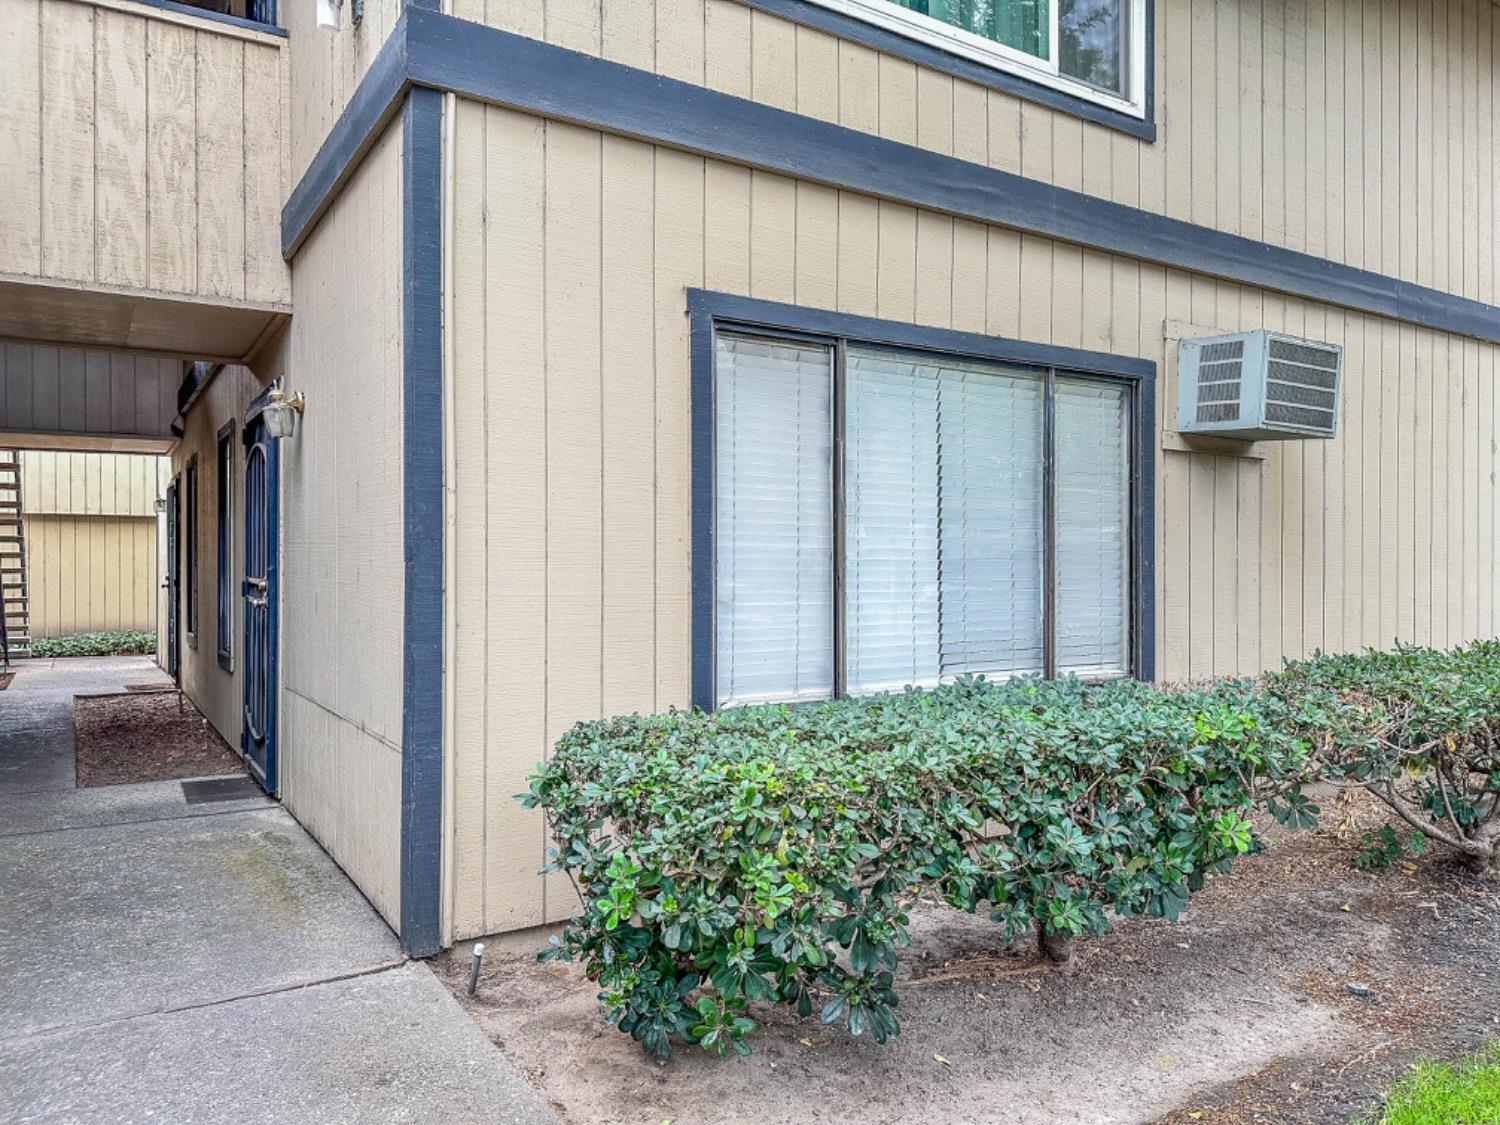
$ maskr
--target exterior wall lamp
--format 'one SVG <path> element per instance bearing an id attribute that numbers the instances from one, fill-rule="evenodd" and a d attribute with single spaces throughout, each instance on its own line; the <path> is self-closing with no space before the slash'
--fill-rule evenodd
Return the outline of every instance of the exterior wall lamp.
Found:
<path id="1" fill-rule="evenodd" d="M 342 0 L 316 0 L 316 24 L 318 28 L 336 30 L 340 27 L 340 12 Z"/>
<path id="2" fill-rule="evenodd" d="M 275 438 L 289 438 L 295 435 L 298 418 L 305 410 L 305 398 L 299 390 L 288 399 L 279 385 L 270 390 L 267 403 L 262 413 L 268 436 Z"/>

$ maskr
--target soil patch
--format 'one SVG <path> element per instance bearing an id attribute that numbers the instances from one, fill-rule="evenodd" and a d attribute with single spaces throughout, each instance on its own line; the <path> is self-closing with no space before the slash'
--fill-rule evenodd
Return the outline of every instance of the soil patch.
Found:
<path id="1" fill-rule="evenodd" d="M 0 690 L 5 690 L 13 680 L 15 676 L 14 671 L 0 671 Z"/>
<path id="2" fill-rule="evenodd" d="M 91 787 L 195 777 L 245 773 L 242 760 L 207 722 L 192 702 L 175 692 L 117 694 L 75 697 L 75 750 L 78 786 Z"/>
<path id="3" fill-rule="evenodd" d="M 516 959 L 487 962 L 476 998 L 465 997 L 468 943 L 431 963 L 484 1029 L 571 1123 L 858 1122 L 1163 1122 L 1172 1125 L 1255 1122 L 1344 1122 L 1376 1104 L 1379 1090 L 1421 1054 L 1455 1055 L 1500 1034 L 1500 885 L 1473 878 L 1439 854 L 1373 877 L 1351 868 L 1360 829 L 1384 821 L 1377 808 L 1358 800 L 1344 803 L 1341 825 L 1307 834 L 1264 826 L 1272 847 L 1210 882 L 1178 924 L 1130 918 L 1102 938 L 1079 939 L 1072 965 L 1060 969 L 1040 961 L 1029 946 L 1006 948 L 989 922 L 939 908 L 919 909 L 899 979 L 901 1034 L 884 1047 L 775 1008 L 757 1006 L 752 1058 L 719 1061 L 684 1046 L 666 1066 L 651 1062 L 631 1039 L 604 1024 L 593 985 L 577 967 Z"/>

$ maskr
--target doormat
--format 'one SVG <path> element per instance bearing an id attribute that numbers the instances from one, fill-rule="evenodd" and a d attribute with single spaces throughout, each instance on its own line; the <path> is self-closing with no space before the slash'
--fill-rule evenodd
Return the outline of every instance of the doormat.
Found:
<path id="1" fill-rule="evenodd" d="M 184 781 L 180 783 L 185 802 L 190 805 L 258 798 L 264 796 L 264 792 L 254 780 L 245 776 Z"/>

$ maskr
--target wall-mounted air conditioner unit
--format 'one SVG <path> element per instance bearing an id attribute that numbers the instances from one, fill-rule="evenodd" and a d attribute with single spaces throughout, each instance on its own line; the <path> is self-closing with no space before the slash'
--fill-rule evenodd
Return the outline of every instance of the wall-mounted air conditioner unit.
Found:
<path id="1" fill-rule="evenodd" d="M 1334 437 L 1337 430 L 1342 349 L 1338 346 L 1262 330 L 1181 341 L 1179 353 L 1179 432 L 1255 441 Z"/>

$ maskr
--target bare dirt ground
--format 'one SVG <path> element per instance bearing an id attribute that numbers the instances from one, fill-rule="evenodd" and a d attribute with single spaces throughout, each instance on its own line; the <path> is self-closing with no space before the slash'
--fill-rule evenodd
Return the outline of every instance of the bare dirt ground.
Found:
<path id="1" fill-rule="evenodd" d="M 86 696 L 75 697 L 75 753 L 78 786 L 89 787 L 184 778 L 245 773 L 243 763 L 189 700 L 174 691 Z"/>
<path id="2" fill-rule="evenodd" d="M 1381 1088 L 1423 1054 L 1454 1055 L 1500 1035 L 1500 884 L 1471 877 L 1439 853 L 1374 876 L 1352 869 L 1358 830 L 1385 821 L 1378 809 L 1355 801 L 1343 835 L 1331 829 L 1291 834 L 1269 825 L 1270 849 L 1208 885 L 1178 924 L 1131 918 L 1102 938 L 1079 939 L 1072 965 L 1060 969 L 1041 962 L 1029 948 L 1006 949 L 989 922 L 937 908 L 920 910 L 898 980 L 902 1034 L 884 1047 L 775 1008 L 757 1007 L 752 1058 L 719 1061 L 684 1046 L 666 1066 L 650 1061 L 630 1038 L 604 1025 L 592 985 L 578 968 L 518 958 L 487 963 L 476 999 L 464 997 L 468 944 L 432 964 L 476 1020 L 571 1123 L 821 1122 L 901 1123 L 1162 1122 L 1166 1125 L 1347 1122 L 1375 1105 Z"/>

